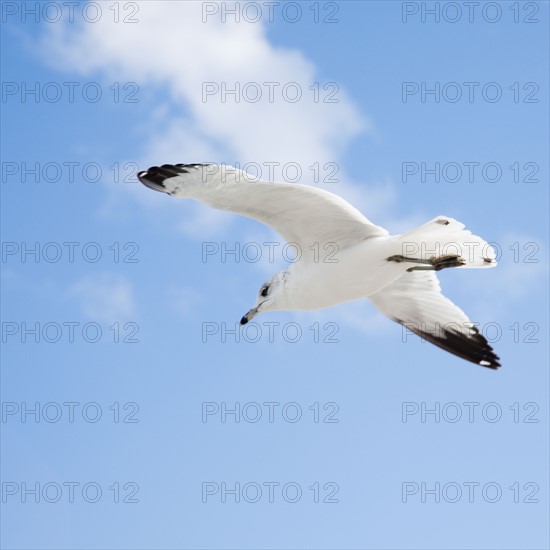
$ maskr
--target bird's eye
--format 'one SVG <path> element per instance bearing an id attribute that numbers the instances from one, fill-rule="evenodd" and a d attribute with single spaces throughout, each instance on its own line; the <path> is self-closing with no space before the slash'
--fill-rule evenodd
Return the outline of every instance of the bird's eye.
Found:
<path id="1" fill-rule="evenodd" d="M 270 286 L 264 286 L 261 291 L 260 295 L 263 297 L 266 297 L 268 295 L 269 287 Z"/>

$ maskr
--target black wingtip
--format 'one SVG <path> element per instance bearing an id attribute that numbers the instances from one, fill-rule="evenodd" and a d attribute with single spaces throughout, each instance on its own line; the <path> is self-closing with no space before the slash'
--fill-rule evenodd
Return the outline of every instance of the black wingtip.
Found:
<path id="1" fill-rule="evenodd" d="M 478 331 L 476 327 L 471 326 L 471 334 L 467 335 L 453 328 L 447 329 L 443 327 L 435 331 L 424 331 L 413 325 L 396 319 L 407 328 L 424 339 L 446 351 L 473 363 L 493 370 L 497 370 L 501 367 L 500 358 L 495 352 L 484 336 Z"/>
<path id="2" fill-rule="evenodd" d="M 207 165 L 201 164 L 180 164 L 164 164 L 161 166 L 151 166 L 148 170 L 138 172 L 137 176 L 141 183 L 147 187 L 156 191 L 163 192 L 170 194 L 166 189 L 164 183 L 167 179 L 189 173 L 191 169 Z"/>
<path id="3" fill-rule="evenodd" d="M 170 177 L 174 177 L 174 174 L 168 172 L 156 166 L 152 166 L 148 170 L 139 172 L 137 176 L 141 183 L 147 187 L 156 191 L 163 192 L 167 193 L 166 189 L 164 185 L 164 181 Z"/>
<path id="4" fill-rule="evenodd" d="M 169 193 L 166 189 L 164 183 L 168 178 L 176 177 L 188 172 L 188 171 L 181 167 L 174 165 L 165 164 L 160 167 L 156 166 L 150 167 L 147 171 L 142 171 L 137 174 L 138 179 L 146 186 L 156 191 Z"/>

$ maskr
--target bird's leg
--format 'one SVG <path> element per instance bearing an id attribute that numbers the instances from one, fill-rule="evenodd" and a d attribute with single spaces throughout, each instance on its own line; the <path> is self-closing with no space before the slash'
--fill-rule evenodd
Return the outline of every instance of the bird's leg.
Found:
<path id="1" fill-rule="evenodd" d="M 386 257 L 386 261 L 392 261 L 400 263 L 403 262 L 413 263 L 426 264 L 430 264 L 430 260 L 428 259 L 423 259 L 406 257 L 401 255 L 394 255 L 387 258 Z"/>
<path id="2" fill-rule="evenodd" d="M 407 268 L 407 272 L 427 270 L 430 271 L 434 270 L 437 271 L 447 268 L 454 267 L 459 267 L 466 264 L 464 259 L 457 255 L 446 255 L 437 257 L 433 256 L 427 259 L 411 258 L 400 255 L 395 255 L 387 258 L 386 260 L 401 263 L 401 262 L 422 264 L 418 266 Z"/>

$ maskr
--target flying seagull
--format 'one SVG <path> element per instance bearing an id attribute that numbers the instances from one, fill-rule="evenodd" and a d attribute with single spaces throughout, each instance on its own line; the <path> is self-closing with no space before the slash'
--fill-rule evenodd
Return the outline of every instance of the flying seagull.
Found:
<path id="1" fill-rule="evenodd" d="M 436 272 L 445 268 L 487 268 L 496 266 L 495 252 L 490 245 L 464 228 L 463 224 L 449 217 L 440 216 L 403 235 L 392 236 L 383 228 L 372 223 L 344 199 L 328 191 L 306 185 L 263 182 L 236 168 L 217 164 L 163 164 L 138 173 L 138 178 L 145 186 L 178 198 L 191 198 L 217 209 L 231 211 L 264 223 L 280 233 L 286 241 L 297 248 L 297 259 L 286 269 L 276 274 L 261 286 L 254 305 L 241 319 L 242 326 L 260 313 L 276 310 L 309 310 L 326 308 L 348 301 L 367 298 L 384 314 L 435 345 L 464 359 L 492 369 L 500 367 L 499 358 L 465 313 L 442 294 Z"/>

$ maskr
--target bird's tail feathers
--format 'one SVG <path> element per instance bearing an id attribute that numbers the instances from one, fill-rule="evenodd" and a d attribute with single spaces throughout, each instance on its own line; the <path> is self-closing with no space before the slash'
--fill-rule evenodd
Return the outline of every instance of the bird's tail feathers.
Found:
<path id="1" fill-rule="evenodd" d="M 492 246 L 480 237 L 473 234 L 461 223 L 449 217 L 439 216 L 407 233 L 399 236 L 398 240 L 401 247 L 400 255 L 405 258 L 411 258 L 433 262 L 437 270 L 446 267 L 483 268 L 497 266 L 496 255 Z"/>

